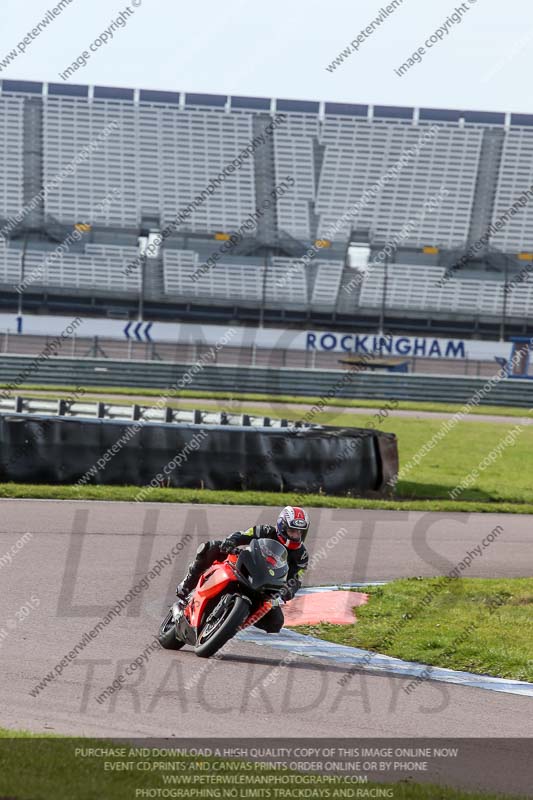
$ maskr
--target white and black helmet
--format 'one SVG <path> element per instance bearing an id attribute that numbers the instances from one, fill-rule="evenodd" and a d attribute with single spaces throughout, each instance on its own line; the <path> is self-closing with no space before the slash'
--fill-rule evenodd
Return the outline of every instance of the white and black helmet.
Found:
<path id="1" fill-rule="evenodd" d="M 279 541 L 289 549 L 298 549 L 305 539 L 309 529 L 309 518 L 307 513 L 303 508 L 288 506 L 281 511 L 277 521 L 276 529 Z"/>

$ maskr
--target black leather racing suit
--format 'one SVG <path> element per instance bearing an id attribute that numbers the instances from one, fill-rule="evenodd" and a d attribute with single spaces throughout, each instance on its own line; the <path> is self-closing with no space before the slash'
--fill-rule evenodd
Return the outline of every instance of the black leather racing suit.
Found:
<path id="1" fill-rule="evenodd" d="M 269 538 L 277 541 L 277 535 L 276 528 L 270 525 L 256 525 L 244 531 L 237 531 L 222 541 L 216 540 L 203 543 L 199 546 L 195 559 L 189 567 L 188 573 L 181 585 L 183 591 L 187 593 L 193 590 L 202 573 L 212 565 L 215 561 L 224 558 L 226 549 L 248 544 L 252 538 Z M 305 547 L 302 543 L 297 549 L 287 549 L 289 570 L 286 585 L 280 592 L 281 598 L 286 602 L 292 599 L 301 586 L 303 577 L 308 565 L 309 556 Z M 280 607 L 275 607 L 256 623 L 256 627 L 260 628 L 269 633 L 277 633 L 282 629 L 284 622 L 284 616 Z"/>

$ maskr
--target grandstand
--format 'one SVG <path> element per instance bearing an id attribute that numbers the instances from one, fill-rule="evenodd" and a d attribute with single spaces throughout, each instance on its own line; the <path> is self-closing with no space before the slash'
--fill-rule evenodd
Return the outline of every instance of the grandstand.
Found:
<path id="1" fill-rule="evenodd" d="M 529 333 L 527 318 L 533 315 L 533 292 L 526 281 L 517 280 L 533 259 L 533 216 L 527 193 L 533 183 L 533 115 L 391 107 L 49 84 L 3 80 L 0 89 L 0 163 L 4 178 L 0 190 L 0 280 L 3 309 L 17 307 L 133 315 L 139 305 L 154 318 L 261 321 L 369 328 L 387 323 L 398 330 L 425 329 L 490 335 L 504 323 L 508 333 Z M 160 244 L 135 262 L 148 241 Z M 289 179 L 291 188 L 281 194 L 276 188 Z M 439 195 L 438 205 L 430 210 L 426 203 Z M 80 236 L 61 247 L 75 229 Z M 528 200 L 509 211 L 521 196 Z M 217 262 L 197 272 L 211 258 Z"/>

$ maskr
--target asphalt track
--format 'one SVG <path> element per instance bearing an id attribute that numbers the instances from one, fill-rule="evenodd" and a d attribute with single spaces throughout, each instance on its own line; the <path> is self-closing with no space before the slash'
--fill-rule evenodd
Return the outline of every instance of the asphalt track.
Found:
<path id="1" fill-rule="evenodd" d="M 146 667 L 130 676 L 122 689 L 100 705 L 95 698 L 147 648 L 178 582 L 199 542 L 260 522 L 272 521 L 274 508 L 54 501 L 1 500 L 0 557 L 11 549 L 25 532 L 33 535 L 0 571 L 2 606 L 0 621 L 0 726 L 83 735 L 183 737 L 204 736 L 483 737 L 533 737 L 533 705 L 528 698 L 427 681 L 413 694 L 404 693 L 405 679 L 374 674 L 371 668 L 356 671 L 344 686 L 339 683 L 347 668 L 302 657 L 280 667 L 281 655 L 272 648 L 234 641 L 218 660 L 200 661 L 189 648 L 176 653 L 154 650 Z M 533 558 L 532 516 L 311 509 L 313 529 L 308 545 L 315 564 L 309 574 L 308 585 L 447 574 L 499 524 L 503 529 L 462 574 L 474 577 L 515 577 L 532 575 Z M 82 653 L 34 698 L 29 692 L 120 599 L 187 533 L 192 537 L 178 556 L 130 605 L 89 643 Z M 16 621 L 33 595 L 40 603 L 23 621 Z"/>

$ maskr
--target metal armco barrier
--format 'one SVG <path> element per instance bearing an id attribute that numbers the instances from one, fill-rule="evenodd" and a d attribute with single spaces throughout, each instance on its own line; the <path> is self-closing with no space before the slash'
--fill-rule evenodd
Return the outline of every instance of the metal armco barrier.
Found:
<path id="1" fill-rule="evenodd" d="M 268 491 L 319 492 L 335 495 L 371 495 L 388 492 L 387 483 L 398 471 L 397 441 L 394 435 L 366 429 L 316 428 L 276 428 L 243 426 L 148 423 L 3 413 L 0 417 L 0 481 L 88 485 L 95 484 L 240 490 L 247 489 Z"/>
<path id="2" fill-rule="evenodd" d="M 20 385 L 36 384 L 152 388 L 169 390 L 181 380 L 183 388 L 201 391 L 212 391 L 262 393 L 274 395 L 282 394 L 317 397 L 332 397 L 454 402 L 465 403 L 478 390 L 482 388 L 488 379 L 454 376 L 354 372 L 350 375 L 345 370 L 298 370 L 287 368 L 275 368 L 207 365 L 194 371 L 194 365 L 153 362 L 130 362 L 110 360 L 54 358 L 39 362 L 21 383 L 20 376 L 27 373 L 35 358 L 3 355 L 0 360 L 0 383 L 15 384 L 9 395 L 18 395 Z M 485 405 L 508 405 L 527 408 L 533 406 L 533 381 L 503 379 L 480 402 Z"/>
<path id="3" fill-rule="evenodd" d="M 89 419 L 141 420 L 145 422 L 155 422 L 197 424 L 201 423 L 264 427 L 302 427 L 304 423 L 296 422 L 264 416 L 260 417 L 248 414 L 236 414 L 225 411 L 211 411 L 199 409 L 192 410 L 167 407 L 155 407 L 157 397 L 151 405 L 115 405 L 98 401 L 88 402 L 70 401 L 63 399 L 39 399 L 17 396 L 0 400 L 0 414 L 20 413 L 49 416 L 53 415 Z"/>

